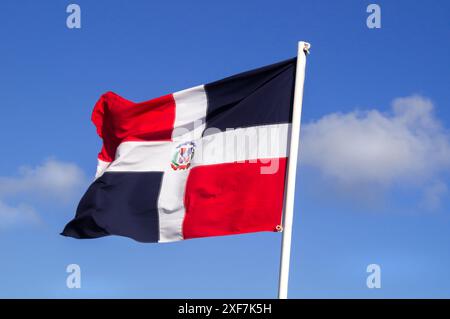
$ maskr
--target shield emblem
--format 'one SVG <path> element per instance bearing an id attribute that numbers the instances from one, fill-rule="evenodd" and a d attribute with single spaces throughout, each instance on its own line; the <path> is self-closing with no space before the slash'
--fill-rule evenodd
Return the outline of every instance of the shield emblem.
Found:
<path id="1" fill-rule="evenodd" d="M 194 155 L 195 148 L 195 144 L 192 142 L 185 142 L 185 143 L 178 145 L 176 149 L 173 157 L 171 163 L 171 167 L 175 170 L 184 170 L 189 168 Z"/>

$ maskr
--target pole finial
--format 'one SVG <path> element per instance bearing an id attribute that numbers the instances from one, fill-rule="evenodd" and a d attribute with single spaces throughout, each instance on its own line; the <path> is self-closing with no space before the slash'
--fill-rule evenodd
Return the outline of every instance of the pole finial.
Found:
<path id="1" fill-rule="evenodd" d="M 307 54 L 310 54 L 309 49 L 310 51 L 311 45 L 311 44 L 307 42 L 301 41 L 299 43 L 300 48 Z"/>

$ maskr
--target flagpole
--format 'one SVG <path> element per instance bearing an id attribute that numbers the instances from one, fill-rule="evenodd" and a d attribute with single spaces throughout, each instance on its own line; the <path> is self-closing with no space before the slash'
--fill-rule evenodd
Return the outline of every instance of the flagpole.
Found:
<path id="1" fill-rule="evenodd" d="M 288 291 L 288 286 L 290 259 L 294 206 L 295 188 L 297 161 L 300 133 L 301 118 L 302 104 L 306 62 L 306 56 L 309 52 L 310 44 L 306 42 L 300 41 L 298 45 L 297 63 L 296 70 L 293 107 L 293 112 L 288 164 L 287 172 L 286 193 L 283 218 L 283 227 L 280 266 L 279 282 L 278 299 L 287 299 Z"/>

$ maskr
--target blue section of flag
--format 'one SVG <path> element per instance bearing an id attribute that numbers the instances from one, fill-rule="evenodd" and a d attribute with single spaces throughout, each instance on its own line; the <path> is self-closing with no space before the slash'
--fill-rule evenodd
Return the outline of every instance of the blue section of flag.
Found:
<path id="1" fill-rule="evenodd" d="M 208 107 L 206 119 L 207 128 L 217 128 L 223 131 L 228 128 L 248 127 L 273 124 L 290 123 L 292 118 L 292 111 L 293 97 L 296 67 L 296 58 L 294 58 L 239 74 L 205 85 L 205 89 L 208 97 Z"/>
<path id="2" fill-rule="evenodd" d="M 79 203 L 75 217 L 65 228 L 62 235 L 78 238 L 95 238 L 110 235 L 119 235 L 129 237 L 141 242 L 157 242 L 159 238 L 159 227 L 157 203 L 163 174 L 162 172 L 106 172 L 91 185 Z"/>

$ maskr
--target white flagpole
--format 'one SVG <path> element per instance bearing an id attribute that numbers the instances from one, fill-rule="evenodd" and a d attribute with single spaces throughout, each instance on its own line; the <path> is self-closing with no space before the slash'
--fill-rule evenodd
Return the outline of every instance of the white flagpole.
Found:
<path id="1" fill-rule="evenodd" d="M 309 43 L 301 41 L 298 44 L 297 66 L 296 70 L 293 109 L 288 165 L 287 172 L 286 193 L 283 218 L 283 229 L 281 253 L 279 282 L 278 299 L 287 299 L 288 291 L 288 286 L 290 259 L 294 204 L 295 190 L 297 159 L 299 143 L 303 92 L 305 76 L 306 56 L 310 47 Z"/>

